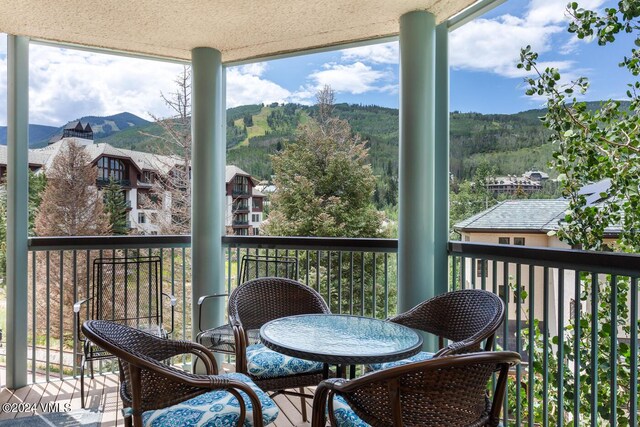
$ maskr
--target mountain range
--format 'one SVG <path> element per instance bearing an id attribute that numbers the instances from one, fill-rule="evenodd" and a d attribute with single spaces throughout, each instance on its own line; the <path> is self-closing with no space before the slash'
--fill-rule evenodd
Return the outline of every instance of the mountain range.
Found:
<path id="1" fill-rule="evenodd" d="M 486 163 L 494 167 L 498 174 L 521 174 L 527 170 L 536 169 L 554 173 L 547 168 L 553 148 L 547 141 L 548 133 L 538 119 L 546 113 L 542 108 L 513 114 L 490 114 L 451 112 L 450 157 L 452 175 L 461 180 L 470 179 L 479 164 Z M 227 109 L 227 163 L 236 165 L 260 179 L 269 179 L 272 173 L 270 155 L 277 153 L 287 144 L 295 140 L 296 128 L 315 114 L 315 107 L 293 104 L 268 104 L 248 105 Z M 371 165 L 377 176 L 397 176 L 398 158 L 398 110 L 384 107 L 347 104 L 336 104 L 334 114 L 349 121 L 354 131 L 359 133 L 368 145 Z M 148 135 L 159 135 L 163 132 L 161 126 L 130 113 L 125 112 L 105 117 L 95 116 L 83 116 L 79 120 L 91 123 L 96 141 L 105 142 L 117 147 L 149 152 L 166 153 L 167 149 L 160 140 Z M 31 124 L 29 130 L 29 144 L 31 148 L 46 146 L 51 138 L 61 133 L 64 126 L 56 127 Z M 6 144 L 6 127 L 0 127 L 0 144 Z M 588 103 L 590 108 L 597 108 L 599 102 Z"/>
<path id="2" fill-rule="evenodd" d="M 84 123 L 90 123 L 93 130 L 95 139 L 101 139 L 130 128 L 144 128 L 152 123 L 131 113 L 124 112 L 117 114 L 103 117 L 97 116 L 86 116 L 76 119 Z M 61 135 L 65 125 L 58 127 L 34 124 L 29 124 L 29 148 L 39 148 L 47 145 L 51 139 L 57 135 Z M 7 131 L 6 126 L 0 126 L 0 145 L 6 145 L 7 141 Z"/>

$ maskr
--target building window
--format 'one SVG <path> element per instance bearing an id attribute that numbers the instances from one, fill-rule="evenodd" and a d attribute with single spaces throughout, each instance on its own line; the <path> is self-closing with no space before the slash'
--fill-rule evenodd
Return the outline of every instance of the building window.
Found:
<path id="1" fill-rule="evenodd" d="M 464 236 L 464 240 L 465 242 L 469 242 L 470 240 L 470 236 Z"/>
<path id="2" fill-rule="evenodd" d="M 260 215 L 258 214 L 252 214 L 252 222 L 257 223 L 255 222 L 260 222 Z"/>
<path id="3" fill-rule="evenodd" d="M 499 237 L 498 239 L 498 243 L 500 244 L 509 245 L 510 243 L 510 237 Z"/>
<path id="4" fill-rule="evenodd" d="M 483 277 L 488 277 L 488 261 L 486 260 L 476 260 L 476 277 L 480 278 Z"/>
<path id="5" fill-rule="evenodd" d="M 138 222 L 139 224 L 143 224 L 146 223 L 146 218 L 144 213 L 138 213 Z"/>
<path id="6" fill-rule="evenodd" d="M 154 181 L 155 180 L 154 173 L 150 171 L 143 171 L 142 180 L 143 183 L 152 184 Z"/>
<path id="7" fill-rule="evenodd" d="M 513 242 L 514 245 L 519 245 L 524 246 L 525 244 L 525 238 L 523 237 L 514 237 Z"/>
<path id="8" fill-rule="evenodd" d="M 248 186 L 248 178 L 244 176 L 237 176 L 234 178 L 233 193 L 234 194 L 248 194 L 249 189 Z"/>
<path id="9" fill-rule="evenodd" d="M 117 181 L 122 181 L 126 179 L 125 169 L 124 165 L 122 161 L 117 159 L 103 157 L 97 162 L 98 170 L 98 178 L 107 181 L 110 179 Z"/>
<path id="10" fill-rule="evenodd" d="M 260 198 L 252 198 L 252 208 L 253 210 L 257 210 L 262 208 L 262 199 Z"/>
<path id="11" fill-rule="evenodd" d="M 255 227 L 253 229 L 253 233 L 255 236 L 259 235 L 259 228 Z"/>

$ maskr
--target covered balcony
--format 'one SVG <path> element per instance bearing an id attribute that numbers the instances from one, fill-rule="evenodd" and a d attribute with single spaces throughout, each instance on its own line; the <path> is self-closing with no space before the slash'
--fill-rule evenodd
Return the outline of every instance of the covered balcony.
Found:
<path id="1" fill-rule="evenodd" d="M 638 414 L 638 284 L 640 257 L 631 255 L 454 242 L 449 242 L 448 199 L 449 173 L 449 98 L 448 33 L 498 4 L 500 0 L 413 1 L 326 1 L 318 5 L 289 0 L 262 5 L 258 15 L 251 5 L 230 1 L 217 2 L 215 11 L 209 2 L 137 3 L 71 2 L 64 10 L 53 3 L 25 0 L 9 2 L 8 12 L 0 14 L 0 30 L 9 34 L 7 297 L 2 402 L 77 403 L 79 366 L 77 330 L 66 321 L 73 316 L 73 302 L 85 295 L 92 279 L 91 260 L 106 254 L 125 256 L 152 255 L 161 257 L 163 287 L 177 297 L 172 338 L 192 340 L 197 333 L 197 300 L 200 295 L 229 292 L 238 285 L 243 254 L 284 255 L 298 259 L 297 279 L 320 292 L 332 312 L 384 319 L 449 290 L 476 288 L 499 293 L 506 306 L 506 318 L 497 335 L 495 347 L 519 352 L 524 362 L 512 371 L 502 413 L 503 425 L 597 425 L 621 412 L 636 426 Z M 356 239 L 226 236 L 224 224 L 225 118 L 225 75 L 227 66 L 292 55 L 375 43 L 399 38 L 401 51 L 399 201 L 399 239 Z M 28 189 L 28 47 L 30 42 L 68 46 L 191 64 L 193 97 L 192 236 L 29 238 L 27 234 Z M 91 407 L 100 410 L 103 425 L 119 425 L 122 421 L 118 408 L 116 364 L 100 363 L 88 394 Z M 301 420 L 293 402 L 280 395 L 277 402 L 285 415 L 275 425 L 298 425 Z M 222 299 L 205 311 L 206 324 L 224 324 L 226 308 Z M 609 334 L 602 334 L 600 301 L 608 301 Z M 68 9 L 97 18 L 66 21 Z M 174 365 L 191 370 L 191 359 L 173 360 Z M 436 350 L 436 339 L 425 337 L 425 350 Z M 581 287 L 591 285 L 594 297 L 584 298 Z M 607 365 L 611 374 L 599 376 L 597 366 Z M 629 353 L 630 365 L 621 364 L 620 352 Z M 617 302 L 622 287 L 630 299 Z M 74 295 L 63 295 L 64 284 L 70 285 Z M 580 363 L 586 357 L 590 362 L 588 371 Z M 630 322 L 619 324 L 622 311 Z"/>

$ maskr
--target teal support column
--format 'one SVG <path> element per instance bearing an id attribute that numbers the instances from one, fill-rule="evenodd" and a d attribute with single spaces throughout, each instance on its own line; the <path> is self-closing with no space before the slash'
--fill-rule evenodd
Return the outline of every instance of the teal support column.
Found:
<path id="1" fill-rule="evenodd" d="M 27 385 L 27 346 L 28 278 L 28 105 L 29 71 L 28 57 L 29 49 L 29 41 L 25 37 L 8 35 L 7 113 L 7 202 L 6 265 L 7 286 L 6 311 L 6 387 L 12 390 Z"/>
<path id="2" fill-rule="evenodd" d="M 449 269 L 448 256 L 449 224 L 449 183 L 450 179 L 449 156 L 449 139 L 450 131 L 449 122 L 450 118 L 449 97 L 450 92 L 449 75 L 448 46 L 449 29 L 446 22 L 436 26 L 436 57 L 435 74 L 436 78 L 435 107 L 435 139 L 434 192 L 434 290 L 436 295 L 448 292 Z"/>
<path id="3" fill-rule="evenodd" d="M 192 211 L 191 215 L 192 247 L 192 330 L 194 338 L 198 331 L 198 311 L 197 302 L 200 296 L 225 292 L 224 255 L 221 239 L 224 233 L 225 191 L 225 85 L 224 70 L 221 59 L 221 54 L 217 49 L 203 47 L 192 49 Z M 223 298 L 215 298 L 208 301 L 203 312 L 203 325 L 210 327 L 221 325 L 224 321 L 225 304 Z"/>
<path id="4" fill-rule="evenodd" d="M 399 219 L 398 242 L 398 309 L 402 312 L 435 295 L 434 254 L 434 199 L 435 135 L 435 16 L 425 11 L 414 11 L 400 17 L 400 133 L 399 156 Z M 432 351 L 436 349 L 436 340 L 432 337 L 425 337 L 425 348 Z"/>

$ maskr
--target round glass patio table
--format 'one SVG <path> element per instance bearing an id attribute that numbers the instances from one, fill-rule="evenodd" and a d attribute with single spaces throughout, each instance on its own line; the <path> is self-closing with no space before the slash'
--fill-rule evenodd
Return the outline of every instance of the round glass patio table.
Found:
<path id="1" fill-rule="evenodd" d="M 311 314 L 285 317 L 273 320 L 263 325 L 260 330 L 260 337 L 265 346 L 275 351 L 298 358 L 335 365 L 349 365 L 390 362 L 403 359 L 416 354 L 421 350 L 423 338 L 410 328 L 397 324 L 381 320 L 351 315 Z"/>

